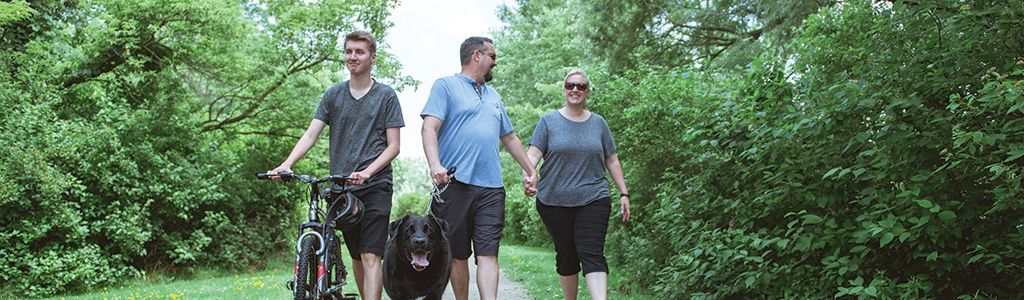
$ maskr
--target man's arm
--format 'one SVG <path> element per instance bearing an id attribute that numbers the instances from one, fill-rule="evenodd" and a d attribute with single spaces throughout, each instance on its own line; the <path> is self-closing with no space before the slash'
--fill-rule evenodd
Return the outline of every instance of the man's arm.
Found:
<path id="1" fill-rule="evenodd" d="M 391 127 L 386 129 L 387 147 L 368 167 L 360 171 L 352 173 L 349 177 L 355 178 L 359 179 L 355 181 L 351 180 L 348 182 L 355 185 L 361 185 L 368 179 L 385 167 L 400 153 L 400 127 Z"/>
<path id="2" fill-rule="evenodd" d="M 294 147 L 287 159 L 282 164 L 267 173 L 292 172 L 290 168 L 296 163 L 303 158 L 308 151 L 314 146 L 319 136 L 326 125 L 323 121 L 317 119 L 313 119 L 306 131 Z M 273 176 L 272 178 L 277 181 L 281 181 L 280 176 Z"/>
<path id="3" fill-rule="evenodd" d="M 447 169 L 440 163 L 438 147 L 438 133 L 442 123 L 440 119 L 433 116 L 427 115 L 423 117 L 423 123 L 421 132 L 424 151 L 430 170 L 430 174 L 434 184 L 448 183 Z"/>
<path id="4" fill-rule="evenodd" d="M 524 188 L 528 193 L 531 191 L 536 192 L 537 174 L 534 165 L 527 156 L 526 152 L 520 140 L 514 132 L 509 133 L 500 137 L 501 142 L 507 150 L 523 169 L 527 174 L 529 176 L 524 177 Z"/>
<path id="5" fill-rule="evenodd" d="M 538 147 L 532 145 L 527 152 L 527 156 L 531 164 L 536 168 L 544 154 Z M 535 195 L 537 191 L 535 188 L 531 190 L 525 186 L 527 181 L 530 177 L 530 174 L 524 169 L 522 176 L 523 176 L 524 186 L 524 193 L 527 197 L 531 197 Z M 539 178 L 536 179 L 539 180 Z"/>

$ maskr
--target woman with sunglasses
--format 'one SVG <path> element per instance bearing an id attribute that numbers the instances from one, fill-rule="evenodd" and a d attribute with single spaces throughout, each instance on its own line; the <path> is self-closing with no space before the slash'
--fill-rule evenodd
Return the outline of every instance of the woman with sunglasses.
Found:
<path id="1" fill-rule="evenodd" d="M 539 121 L 531 138 L 527 156 L 535 167 L 543 157 L 544 163 L 540 166 L 537 190 L 525 190 L 527 196 L 536 195 L 536 208 L 553 240 L 556 252 L 556 268 L 564 297 L 568 300 L 576 300 L 581 269 L 593 300 L 606 300 L 608 267 L 603 252 L 611 211 L 610 187 L 605 175 L 609 174 L 620 193 L 618 198 L 623 221 L 628 221 L 630 214 L 629 196 L 620 163 L 615 153 L 615 145 L 606 121 L 599 115 L 589 111 L 586 102 L 591 92 L 589 79 L 582 70 L 573 70 L 565 77 L 563 94 L 565 98 L 565 106 L 558 110 L 546 113 Z"/>

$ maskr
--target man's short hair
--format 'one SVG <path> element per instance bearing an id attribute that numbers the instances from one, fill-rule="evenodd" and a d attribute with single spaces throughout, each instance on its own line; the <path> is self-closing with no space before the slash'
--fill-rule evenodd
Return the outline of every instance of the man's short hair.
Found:
<path id="1" fill-rule="evenodd" d="M 373 34 L 366 31 L 359 30 L 348 34 L 345 38 L 345 47 L 348 41 L 362 41 L 366 42 L 369 48 L 370 53 L 376 53 L 377 47 L 377 42 Z"/>
<path id="2" fill-rule="evenodd" d="M 486 51 L 487 48 L 485 43 L 489 43 L 493 45 L 493 41 L 489 38 L 483 37 L 470 37 L 465 40 L 462 44 L 460 50 L 460 60 L 462 66 L 468 65 L 470 61 L 474 51 Z"/>

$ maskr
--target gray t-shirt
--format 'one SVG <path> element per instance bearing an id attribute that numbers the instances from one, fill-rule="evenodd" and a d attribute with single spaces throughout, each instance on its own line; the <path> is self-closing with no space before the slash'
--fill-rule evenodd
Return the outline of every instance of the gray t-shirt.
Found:
<path id="1" fill-rule="evenodd" d="M 354 99 L 349 88 L 349 80 L 327 89 L 313 118 L 324 121 L 329 127 L 330 175 L 349 175 L 354 172 L 362 170 L 369 166 L 387 147 L 386 128 L 405 126 L 397 94 L 391 87 L 375 81 L 366 95 L 359 99 Z M 392 183 L 392 168 L 389 163 L 385 168 L 376 173 L 361 186 L 353 186 L 352 189 L 359 189 L 383 182 Z"/>
<path id="2" fill-rule="evenodd" d="M 606 121 L 600 115 L 592 113 L 586 121 L 576 122 L 569 120 L 556 110 L 545 114 L 538 123 L 529 143 L 543 152 L 543 163 L 540 168 L 537 199 L 546 206 L 577 207 L 586 205 L 593 201 L 610 195 L 605 163 L 605 158 L 613 154 L 616 148 Z"/>

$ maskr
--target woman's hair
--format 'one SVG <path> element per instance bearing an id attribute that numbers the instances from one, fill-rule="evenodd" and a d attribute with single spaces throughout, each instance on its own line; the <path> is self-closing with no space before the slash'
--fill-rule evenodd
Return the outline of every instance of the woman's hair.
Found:
<path id="1" fill-rule="evenodd" d="M 563 81 L 563 90 L 565 85 L 568 81 L 569 77 L 576 75 L 582 76 L 585 82 L 589 86 L 587 90 L 592 90 L 593 88 L 588 77 L 583 70 L 579 69 L 572 69 L 565 77 Z M 584 100 L 583 107 L 584 109 L 589 110 L 587 103 Z M 567 106 L 567 99 L 564 104 Z"/>

